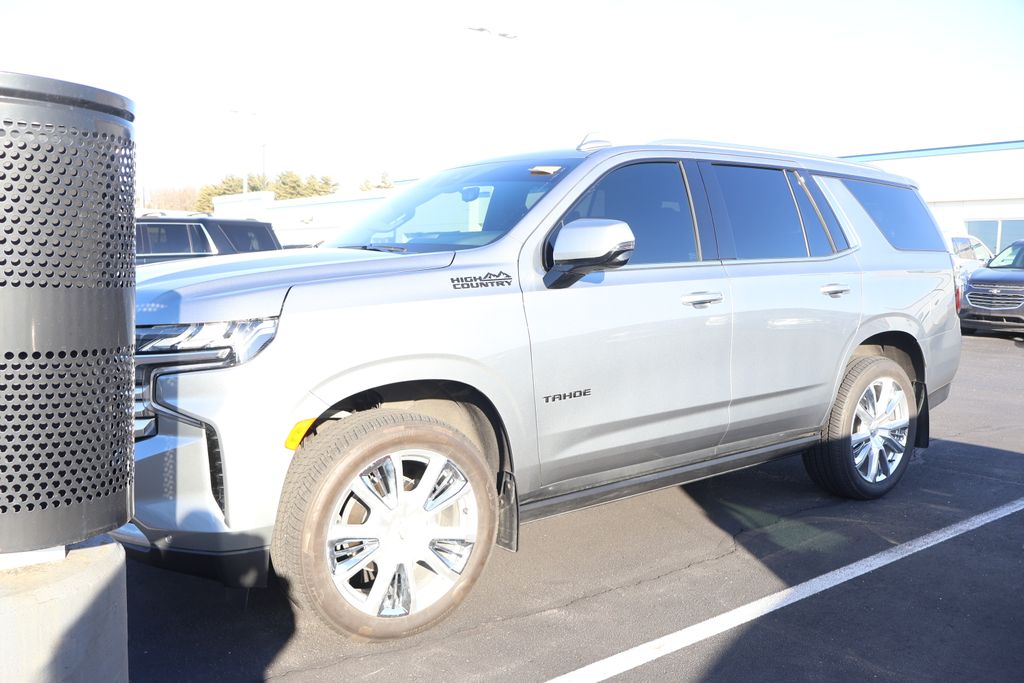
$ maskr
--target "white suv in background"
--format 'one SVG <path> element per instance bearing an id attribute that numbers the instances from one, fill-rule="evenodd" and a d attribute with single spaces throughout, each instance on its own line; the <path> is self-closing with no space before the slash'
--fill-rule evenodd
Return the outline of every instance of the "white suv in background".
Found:
<path id="1" fill-rule="evenodd" d="M 991 250 L 978 238 L 972 235 L 950 236 L 949 242 L 960 284 L 963 286 L 973 271 L 985 265 L 993 256 Z"/>

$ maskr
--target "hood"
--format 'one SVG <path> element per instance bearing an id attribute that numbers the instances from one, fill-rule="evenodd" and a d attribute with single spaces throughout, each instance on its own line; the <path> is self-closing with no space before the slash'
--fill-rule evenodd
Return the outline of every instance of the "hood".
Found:
<path id="1" fill-rule="evenodd" d="M 137 267 L 136 308 L 136 325 L 227 321 L 279 316 L 287 292 L 293 285 L 367 275 L 397 273 L 440 268 L 450 265 L 454 257 L 454 252 L 419 254 L 398 254 L 350 249 L 311 248 L 282 250 L 190 259 L 141 265 Z"/>
<path id="2" fill-rule="evenodd" d="M 1024 269 L 1004 268 L 993 269 L 985 267 L 974 270 L 971 274 L 969 281 L 969 285 L 974 286 L 979 285 L 986 286 L 1011 285 L 1024 286 Z"/>

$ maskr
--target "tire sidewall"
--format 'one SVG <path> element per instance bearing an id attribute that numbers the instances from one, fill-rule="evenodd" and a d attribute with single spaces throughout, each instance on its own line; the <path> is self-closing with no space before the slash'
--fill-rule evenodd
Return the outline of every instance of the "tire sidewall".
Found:
<path id="1" fill-rule="evenodd" d="M 424 629 L 442 618 L 460 603 L 482 572 L 496 536 L 497 498 L 492 474 L 473 444 L 461 434 L 442 425 L 424 423 L 415 425 L 397 425 L 368 433 L 337 457 L 320 482 L 307 509 L 300 544 L 300 571 L 311 596 L 313 607 L 329 622 L 353 636 L 370 639 L 403 637 Z M 446 595 L 428 608 L 406 617 L 383 618 L 371 616 L 348 603 L 335 586 L 329 571 L 326 550 L 328 526 L 335 513 L 334 507 L 347 485 L 373 462 L 389 453 L 411 449 L 434 451 L 453 461 L 463 472 L 472 486 L 477 505 L 477 539 L 469 560 L 459 579 Z"/>
<path id="2" fill-rule="evenodd" d="M 847 400 L 840 410 L 840 417 L 842 428 L 838 438 L 842 440 L 843 461 L 852 484 L 864 498 L 876 498 L 882 496 L 896 486 L 904 474 L 914 453 L 918 412 L 913 384 L 901 366 L 891 359 L 879 357 L 857 377 L 847 396 Z M 853 420 L 858 402 L 870 385 L 884 377 L 892 378 L 898 383 L 907 398 L 909 418 L 909 424 L 905 451 L 896 470 L 881 482 L 871 483 L 864 479 L 857 470 L 851 442 Z M 835 434 L 830 437 L 837 438 Z"/>

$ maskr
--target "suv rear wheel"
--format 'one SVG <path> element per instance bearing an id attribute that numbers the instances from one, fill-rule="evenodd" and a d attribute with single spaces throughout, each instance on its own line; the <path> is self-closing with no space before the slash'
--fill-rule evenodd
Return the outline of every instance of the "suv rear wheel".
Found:
<path id="1" fill-rule="evenodd" d="M 864 499 L 878 498 L 894 488 L 904 473 L 913 454 L 917 417 L 916 403 L 912 383 L 901 366 L 887 357 L 865 357 L 851 361 L 841 385 L 821 443 L 803 456 L 805 467 L 812 480 L 829 493 L 847 498 Z"/>
<path id="2" fill-rule="evenodd" d="M 283 579 L 290 598 L 300 607 L 313 609 L 329 626 L 345 634 L 370 639 L 404 637 L 432 625 L 457 606 L 482 572 L 495 538 L 497 501 L 495 478 L 479 449 L 457 430 L 431 417 L 405 411 L 373 410 L 324 424 L 298 448 L 282 492 L 271 550 L 275 571 Z"/>

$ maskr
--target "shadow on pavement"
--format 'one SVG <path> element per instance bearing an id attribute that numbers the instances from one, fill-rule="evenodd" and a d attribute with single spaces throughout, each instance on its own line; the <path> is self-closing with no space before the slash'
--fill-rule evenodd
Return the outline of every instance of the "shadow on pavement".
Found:
<path id="1" fill-rule="evenodd" d="M 1024 528 L 1018 515 L 1004 519 L 1001 525 L 1016 531 L 1011 539 L 1003 529 L 995 542 L 975 540 L 972 535 L 996 532 L 983 528 L 867 574 L 754 621 L 687 650 L 681 657 L 710 657 L 699 680 L 980 680 L 1009 680 L 1024 667 L 1024 651 L 1007 645 L 1024 633 L 1024 604 L 1019 591 L 1019 572 L 1024 566 Z M 935 439 L 928 450 L 919 450 L 898 487 L 877 501 L 848 501 L 820 494 L 803 474 L 798 457 L 681 487 L 680 492 L 697 502 L 711 521 L 734 538 L 736 545 L 781 579 L 789 587 L 1024 496 L 1024 453 Z"/>
<path id="2" fill-rule="evenodd" d="M 279 584 L 266 589 L 229 589 L 214 580 L 178 574 L 129 560 L 127 570 L 128 595 L 129 669 L 132 681 L 256 681 L 265 679 L 267 668 L 296 631 L 293 610 Z"/>

